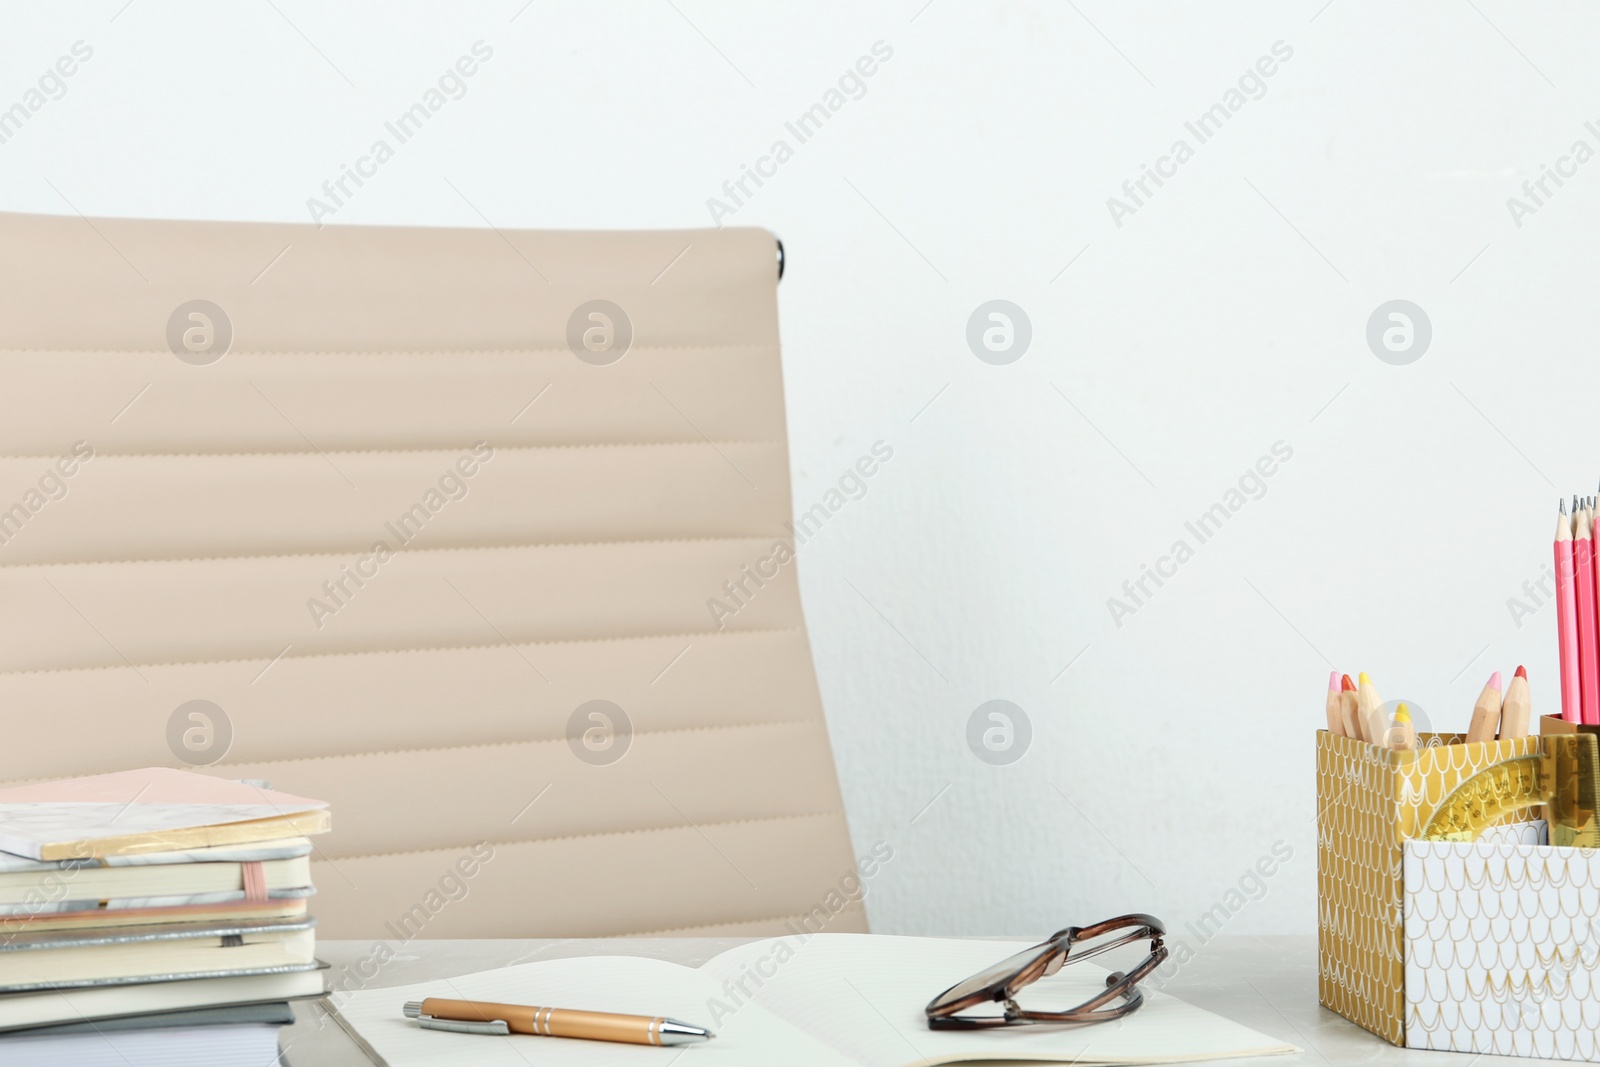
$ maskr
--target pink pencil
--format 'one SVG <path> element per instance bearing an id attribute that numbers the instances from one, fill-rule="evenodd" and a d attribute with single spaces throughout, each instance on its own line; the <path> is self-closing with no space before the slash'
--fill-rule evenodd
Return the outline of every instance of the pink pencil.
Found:
<path id="1" fill-rule="evenodd" d="M 1564 721 L 1581 724 L 1581 688 L 1578 643 L 1577 607 L 1574 599 L 1575 567 L 1573 556 L 1572 526 L 1564 498 L 1560 503 L 1557 531 L 1554 542 L 1558 642 L 1560 673 L 1561 711 Z"/>
<path id="2" fill-rule="evenodd" d="M 1579 672 L 1581 684 L 1580 715 L 1584 724 L 1600 724 L 1600 666 L 1597 662 L 1595 586 L 1593 551 L 1590 523 L 1587 510 L 1579 508 L 1576 513 L 1573 540 L 1578 631 Z"/>
<path id="3" fill-rule="evenodd" d="M 1595 574 L 1595 609 L 1596 619 L 1594 643 L 1594 657 L 1596 678 L 1593 704 L 1580 704 L 1580 713 L 1585 715 L 1582 721 L 1589 724 L 1600 724 L 1600 541 L 1596 535 L 1600 533 L 1600 521 L 1597 521 L 1596 498 L 1592 496 L 1582 499 L 1584 518 L 1590 532 L 1590 559 L 1591 569 Z M 1576 562 L 1576 542 L 1574 548 Z"/>

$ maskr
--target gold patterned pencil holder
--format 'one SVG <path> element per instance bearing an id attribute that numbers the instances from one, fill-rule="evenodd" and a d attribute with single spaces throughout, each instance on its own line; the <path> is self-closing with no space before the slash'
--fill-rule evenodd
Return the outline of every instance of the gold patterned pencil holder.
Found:
<path id="1" fill-rule="evenodd" d="M 1422 735 L 1415 751 L 1397 751 L 1321 731 L 1317 732 L 1319 995 L 1320 1003 L 1397 1046 L 1600 1061 L 1600 850 L 1548 843 L 1543 811 L 1512 810 L 1516 799 L 1540 788 L 1552 795 L 1548 813 L 1557 840 L 1599 842 L 1595 820 L 1596 743 L 1583 737 L 1518 739 L 1465 744 L 1460 735 Z M 1473 840 L 1450 840 L 1453 819 L 1491 825 Z M 1563 784 L 1558 797 L 1550 789 L 1557 777 Z"/>

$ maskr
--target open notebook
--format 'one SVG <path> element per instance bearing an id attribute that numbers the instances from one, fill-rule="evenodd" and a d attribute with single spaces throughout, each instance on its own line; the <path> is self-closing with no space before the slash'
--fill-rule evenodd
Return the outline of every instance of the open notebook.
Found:
<path id="1" fill-rule="evenodd" d="M 909 1067 L 974 1060 L 1026 1060 L 1094 1065 L 1175 1062 L 1286 1053 L 1296 1048 L 1163 994 L 1147 992 L 1145 1007 L 1124 1020 L 1078 1027 L 1020 1027 L 998 1032 L 930 1031 L 922 1009 L 938 992 L 1018 950 L 1017 943 L 844 934 L 757 941 L 723 953 L 696 969 L 638 957 L 590 957 L 526 964 L 444 980 L 353 993 L 333 1003 L 340 1022 L 386 1067 L 420 1067 L 566 1065 L 662 1067 L 664 1049 L 530 1036 L 499 1037 L 426 1031 L 402 1016 L 402 1003 L 432 996 L 674 1017 L 716 1031 L 717 1039 L 682 1051 L 682 1064 L 726 1064 L 741 1067 Z M 1106 969 L 1076 963 L 1027 990 L 1028 1002 L 1067 1008 L 1104 989 Z"/>

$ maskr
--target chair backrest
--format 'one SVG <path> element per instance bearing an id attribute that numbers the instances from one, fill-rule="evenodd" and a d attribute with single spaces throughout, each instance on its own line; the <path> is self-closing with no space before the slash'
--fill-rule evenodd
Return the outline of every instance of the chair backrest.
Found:
<path id="1" fill-rule="evenodd" d="M 754 230 L 606 233 L 332 227 L 0 215 L 0 695 L 8 738 L 0 750 L 0 781 L 13 782 L 155 765 L 190 766 L 331 801 L 336 830 L 316 840 L 314 912 L 326 937 L 455 937 L 778 932 L 853 882 L 854 865 L 804 627 L 787 524 L 791 509 L 771 234 Z M 865 929 L 861 906 L 826 909 L 831 930 Z"/>

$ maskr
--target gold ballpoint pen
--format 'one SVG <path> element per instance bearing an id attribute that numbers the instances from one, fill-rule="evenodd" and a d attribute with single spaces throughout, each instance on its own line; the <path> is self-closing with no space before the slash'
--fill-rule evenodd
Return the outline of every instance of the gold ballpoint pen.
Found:
<path id="1" fill-rule="evenodd" d="M 709 1040 L 715 1036 L 711 1031 L 670 1018 L 594 1012 L 567 1009 L 436 998 L 404 1003 L 404 1014 L 426 1028 L 466 1033 L 506 1035 L 514 1033 L 664 1046 L 678 1046 Z"/>

